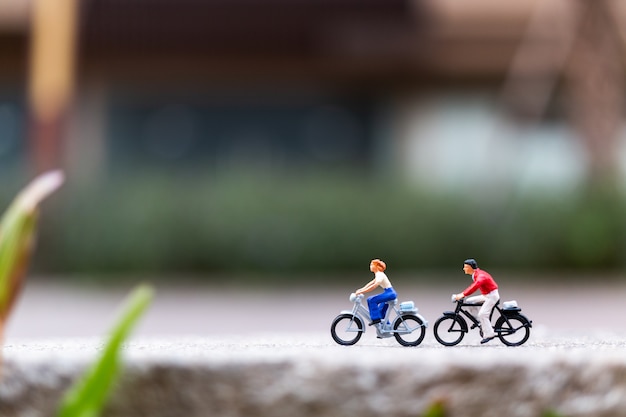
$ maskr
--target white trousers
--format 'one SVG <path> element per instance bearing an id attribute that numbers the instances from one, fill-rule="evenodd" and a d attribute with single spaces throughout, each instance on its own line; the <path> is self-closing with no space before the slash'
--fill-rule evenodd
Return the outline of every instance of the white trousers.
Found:
<path id="1" fill-rule="evenodd" d="M 469 308 L 471 313 L 479 319 L 483 333 L 483 338 L 494 337 L 495 333 L 491 324 L 490 319 L 491 310 L 496 304 L 500 298 L 498 290 L 497 289 L 485 295 L 481 295 L 467 298 L 464 302 L 472 304 L 483 304 L 480 306 Z"/>

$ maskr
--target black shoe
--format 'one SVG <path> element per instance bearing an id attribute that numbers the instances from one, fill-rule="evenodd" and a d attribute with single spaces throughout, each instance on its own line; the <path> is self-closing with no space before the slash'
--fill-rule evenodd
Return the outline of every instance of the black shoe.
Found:
<path id="1" fill-rule="evenodd" d="M 381 319 L 376 319 L 378 320 L 373 320 L 370 324 L 369 322 L 369 326 L 375 325 L 381 322 Z"/>
<path id="2" fill-rule="evenodd" d="M 482 339 L 480 343 L 483 344 L 484 344 L 494 339 L 496 337 L 494 336 L 490 337 L 487 337 Z"/>

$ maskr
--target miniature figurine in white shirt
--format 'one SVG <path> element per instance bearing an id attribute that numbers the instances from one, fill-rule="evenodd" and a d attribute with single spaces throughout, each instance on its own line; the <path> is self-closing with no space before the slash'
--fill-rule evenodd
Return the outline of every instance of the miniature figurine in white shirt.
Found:
<path id="1" fill-rule="evenodd" d="M 383 293 L 370 297 L 367 300 L 371 319 L 373 324 L 379 323 L 385 316 L 387 311 L 388 306 L 387 302 L 396 299 L 397 295 L 393 288 L 389 279 L 384 272 L 386 269 L 386 264 L 379 259 L 373 259 L 370 264 L 370 271 L 374 273 L 374 279 L 373 279 L 363 287 L 355 291 L 357 295 L 369 292 L 379 287 L 383 289 Z"/>

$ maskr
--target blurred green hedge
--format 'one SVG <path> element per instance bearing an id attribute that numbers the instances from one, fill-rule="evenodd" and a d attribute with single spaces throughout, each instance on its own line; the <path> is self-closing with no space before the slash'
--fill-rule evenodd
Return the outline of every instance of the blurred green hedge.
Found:
<path id="1" fill-rule="evenodd" d="M 364 270 L 372 257 L 382 258 L 398 270 L 450 267 L 469 257 L 475 257 L 485 266 L 526 270 L 559 268 L 614 269 L 623 268 L 626 243 L 625 199 L 615 193 L 498 193 L 491 196 L 474 196 L 461 192 L 434 192 L 403 185 L 347 176 L 280 178 L 269 176 L 211 178 L 199 176 L 185 177 L 136 175 L 86 187 L 70 182 L 44 209 L 36 267 L 49 272 L 72 273 L 166 273 L 245 272 L 277 273 Z"/>

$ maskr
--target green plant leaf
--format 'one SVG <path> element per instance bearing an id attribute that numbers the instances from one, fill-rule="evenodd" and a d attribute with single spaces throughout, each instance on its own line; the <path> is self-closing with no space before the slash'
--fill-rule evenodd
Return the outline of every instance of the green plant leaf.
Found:
<path id="1" fill-rule="evenodd" d="M 17 210 L 7 212 L 0 224 L 0 317 L 7 318 L 12 300 L 16 290 L 15 286 L 16 282 L 15 277 L 19 270 L 26 267 L 27 258 L 35 231 L 37 221 L 37 217 L 35 213 L 29 213 Z"/>
<path id="2" fill-rule="evenodd" d="M 134 325 L 151 302 L 154 292 L 151 286 L 141 285 L 135 289 L 127 299 L 125 307 L 122 314 L 110 336 L 108 341 L 99 359 L 66 394 L 57 415 L 59 417 L 95 417 L 99 415 L 120 370 L 120 352 L 122 344 L 129 334 Z"/>
<path id="3" fill-rule="evenodd" d="M 41 175 L 36 178 L 18 194 L 4 214 L 0 222 L 0 331 L 7 319 L 14 301 L 21 286 L 35 238 L 38 210 L 38 205 L 49 195 L 59 188 L 65 179 L 61 171 L 52 171 Z"/>

